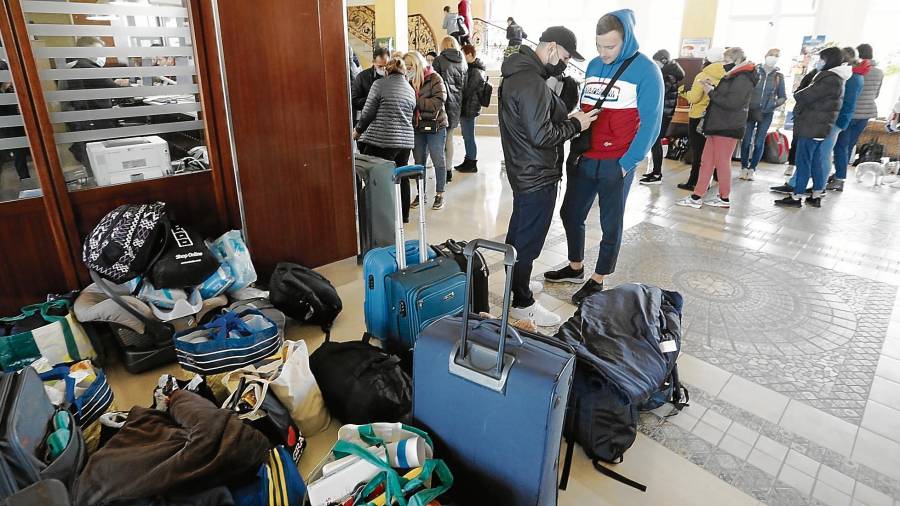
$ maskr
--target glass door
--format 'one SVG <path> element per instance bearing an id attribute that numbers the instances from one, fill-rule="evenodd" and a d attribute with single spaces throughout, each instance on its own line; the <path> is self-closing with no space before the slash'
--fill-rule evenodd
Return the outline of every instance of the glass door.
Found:
<path id="1" fill-rule="evenodd" d="M 9 60 L 4 42 L 0 41 L 0 202 L 39 197 L 42 193 L 31 155 L 31 151 L 10 69 Z"/>

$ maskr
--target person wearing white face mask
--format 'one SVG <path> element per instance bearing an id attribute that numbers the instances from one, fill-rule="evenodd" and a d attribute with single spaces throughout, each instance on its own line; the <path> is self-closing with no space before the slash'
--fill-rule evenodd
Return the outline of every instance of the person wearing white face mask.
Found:
<path id="1" fill-rule="evenodd" d="M 75 79 L 64 81 L 66 90 L 85 90 L 123 87 L 131 85 L 129 79 L 92 78 L 94 79 Z M 82 111 L 102 109 L 111 109 L 113 105 L 112 99 L 108 98 L 93 99 L 63 102 L 65 111 Z M 78 131 L 114 128 L 118 126 L 117 119 L 96 119 L 84 121 L 66 123 L 67 131 Z M 106 56 L 91 56 L 68 61 L 67 66 L 71 68 L 84 69 L 98 69 L 106 66 Z M 77 142 L 70 145 L 69 150 L 78 162 L 89 168 L 89 164 L 86 152 L 86 144 L 82 142 Z M 76 47 L 81 48 L 102 48 L 106 46 L 99 37 L 86 36 L 77 38 Z"/>
<path id="2" fill-rule="evenodd" d="M 387 74 L 384 68 L 391 56 L 389 50 L 383 47 L 376 47 L 373 52 L 373 65 L 369 68 L 360 72 L 354 80 L 351 86 L 351 101 L 354 117 L 357 118 L 365 106 L 370 91 L 374 82 Z"/>
<path id="3" fill-rule="evenodd" d="M 786 95 L 784 77 L 777 65 L 780 55 L 780 50 L 776 48 L 768 51 L 765 57 L 765 63 L 757 66 L 756 70 L 759 80 L 751 96 L 751 101 L 745 133 L 741 146 L 741 168 L 740 180 L 753 180 L 757 166 L 763 155 L 765 139 L 776 109 L 785 103 Z"/>

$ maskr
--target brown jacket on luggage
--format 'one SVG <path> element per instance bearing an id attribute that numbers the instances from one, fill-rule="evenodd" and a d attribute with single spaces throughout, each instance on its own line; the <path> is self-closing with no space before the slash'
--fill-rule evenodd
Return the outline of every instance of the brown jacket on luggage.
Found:
<path id="1" fill-rule="evenodd" d="M 73 493 L 75 506 L 99 505 L 133 501 L 142 498 L 188 493 L 252 479 L 266 457 L 270 444 L 263 434 L 245 424 L 229 411 L 219 409 L 209 401 L 193 393 L 180 390 L 172 394 L 168 412 L 139 407 L 132 409 L 124 426 L 103 448 L 93 455 L 75 485 Z"/>

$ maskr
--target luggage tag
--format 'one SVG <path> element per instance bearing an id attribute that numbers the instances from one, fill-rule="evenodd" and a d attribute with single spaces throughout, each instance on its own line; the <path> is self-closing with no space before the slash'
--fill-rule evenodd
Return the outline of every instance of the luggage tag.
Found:
<path id="1" fill-rule="evenodd" d="M 673 339 L 662 341 L 659 344 L 660 351 L 663 353 L 670 353 L 675 352 L 678 350 L 676 341 Z"/>

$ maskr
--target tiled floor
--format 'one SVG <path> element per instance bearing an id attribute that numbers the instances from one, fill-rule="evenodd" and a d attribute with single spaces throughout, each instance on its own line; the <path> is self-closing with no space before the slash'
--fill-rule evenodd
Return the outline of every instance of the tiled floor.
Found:
<path id="1" fill-rule="evenodd" d="M 631 191 L 626 216 L 628 229 L 616 274 L 610 278 L 610 286 L 624 282 L 646 282 L 681 291 L 686 297 L 684 351 L 679 361 L 682 380 L 691 388 L 691 406 L 669 419 L 667 406 L 642 415 L 638 438 L 616 470 L 649 486 L 643 494 L 598 475 L 582 452 L 578 451 L 569 490 L 560 494 L 560 504 L 635 505 L 898 505 L 900 500 L 900 300 L 896 297 L 900 280 L 900 191 L 848 182 L 846 192 L 828 195 L 822 209 L 785 210 L 774 207 L 766 186 L 782 182 L 781 167 L 761 167 L 756 182 L 735 181 L 732 210 L 689 209 L 673 206 L 683 194 L 673 186 L 686 177 L 684 164 L 667 161 L 663 186 L 647 188 L 636 185 Z M 511 210 L 511 193 L 499 166 L 499 139 L 483 138 L 479 141 L 481 174 L 457 176 L 448 188 L 446 209 L 429 213 L 430 242 L 446 239 L 502 238 Z M 320 269 L 336 284 L 346 307 L 332 334 L 339 340 L 357 339 L 364 329 L 360 269 L 352 258 Z M 159 370 L 133 377 L 114 369 L 109 374 L 120 407 L 147 403 Z M 567 260 L 564 230 L 556 219 L 534 273 L 557 267 Z M 307 473 L 330 448 L 337 429 L 336 421 L 328 431 L 312 437 L 301 469 Z M 548 287 L 538 300 L 567 319 L 575 310 L 567 301 L 573 287 Z M 306 339 L 312 350 L 321 343 L 322 334 L 313 328 L 292 328 L 288 337 Z M 589 263 L 602 234 L 595 220 L 587 231 Z M 498 304 L 504 275 L 496 268 L 490 282 L 493 301 Z"/>

